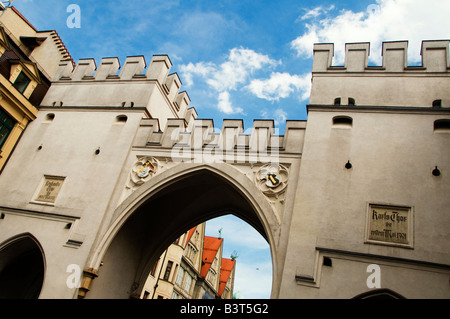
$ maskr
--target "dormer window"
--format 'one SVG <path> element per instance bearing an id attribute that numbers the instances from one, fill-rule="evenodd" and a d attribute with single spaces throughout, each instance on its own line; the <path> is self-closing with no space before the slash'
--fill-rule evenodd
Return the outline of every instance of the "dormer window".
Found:
<path id="1" fill-rule="evenodd" d="M 13 85 L 20 93 L 24 93 L 26 89 L 31 81 L 29 77 L 22 71 L 21 71 L 14 82 Z"/>
<path id="2" fill-rule="evenodd" d="M 38 70 L 35 64 L 30 62 L 22 61 L 11 60 L 10 78 L 9 79 L 13 85 L 24 97 L 28 99 L 31 95 L 38 84 L 41 83 Z"/>

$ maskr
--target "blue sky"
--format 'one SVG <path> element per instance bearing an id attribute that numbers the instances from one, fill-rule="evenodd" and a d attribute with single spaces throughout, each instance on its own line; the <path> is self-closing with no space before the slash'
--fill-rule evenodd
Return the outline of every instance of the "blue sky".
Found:
<path id="1" fill-rule="evenodd" d="M 371 42 L 370 65 L 381 65 L 381 41 L 409 40 L 408 64 L 420 65 L 420 44 L 422 40 L 450 39 L 450 0 L 403 0 L 309 1 L 282 0 L 272 1 L 238 0 L 193 1 L 171 0 L 160 1 L 146 0 L 124 1 L 58 0 L 14 0 L 13 5 L 39 30 L 56 30 L 76 62 L 82 58 L 94 58 L 98 64 L 102 57 L 118 57 L 123 65 L 126 56 L 144 55 L 149 64 L 153 54 L 168 54 L 173 64 L 171 72 L 177 72 L 183 82 L 182 89 L 187 91 L 200 118 L 213 119 L 216 127 L 221 128 L 223 119 L 244 119 L 245 129 L 251 128 L 254 119 L 273 119 L 280 134 L 284 134 L 285 119 L 305 120 L 309 96 L 312 61 L 312 44 L 316 42 L 335 42 L 334 65 L 343 65 L 345 42 Z M 254 249 L 233 240 L 237 226 L 234 217 L 219 221 L 224 225 L 225 251 L 239 250 L 239 273 L 246 274 L 236 288 L 245 298 L 264 298 L 270 296 L 271 276 L 270 257 L 267 245 L 263 250 L 258 241 Z M 67 12 L 69 4 L 77 4 L 80 8 L 80 28 L 70 28 L 66 21 L 73 11 Z M 247 287 L 249 278 L 258 278 L 251 290 Z M 217 236 L 218 223 L 208 228 Z"/>
<path id="2" fill-rule="evenodd" d="M 274 119 L 280 134 L 284 134 L 284 123 L 286 119 L 306 119 L 306 105 L 308 101 L 312 60 L 312 43 L 317 42 L 335 42 L 335 64 L 343 64 L 344 42 L 371 41 L 370 64 L 381 65 L 381 41 L 409 40 L 409 64 L 420 64 L 420 40 L 450 38 L 447 14 L 450 10 L 450 2 L 445 0 L 395 0 L 309 1 L 279 0 L 275 1 L 235 0 L 198 1 L 174 0 L 157 1 L 149 0 L 111 1 L 71 0 L 14 0 L 13 5 L 21 11 L 38 30 L 56 29 L 76 62 L 81 58 L 94 58 L 98 64 L 102 57 L 118 57 L 122 64 L 128 55 L 144 55 L 149 63 L 153 54 L 168 54 L 174 65 L 171 71 L 179 74 L 183 83 L 182 89 L 187 91 L 200 118 L 214 119 L 215 126 L 220 130 L 223 118 L 235 118 L 244 119 L 245 128 L 251 128 L 254 119 Z M 69 28 L 66 22 L 72 12 L 67 12 L 69 4 L 77 4 L 80 8 L 81 28 Z"/>

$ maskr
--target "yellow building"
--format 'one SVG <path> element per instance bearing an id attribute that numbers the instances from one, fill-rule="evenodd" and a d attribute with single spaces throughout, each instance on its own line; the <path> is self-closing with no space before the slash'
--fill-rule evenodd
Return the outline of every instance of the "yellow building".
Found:
<path id="1" fill-rule="evenodd" d="M 71 59 L 61 40 L 55 31 L 38 31 L 13 7 L 5 8 L 0 5 L 0 170 L 2 170 L 28 123 L 35 119 L 38 111 L 37 106 L 39 105 L 51 84 L 51 79 L 58 67 L 60 60 Z"/>

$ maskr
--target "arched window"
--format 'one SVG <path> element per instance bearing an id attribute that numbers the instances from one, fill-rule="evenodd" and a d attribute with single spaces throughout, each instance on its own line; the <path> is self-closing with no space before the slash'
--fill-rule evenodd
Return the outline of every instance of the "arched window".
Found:
<path id="1" fill-rule="evenodd" d="M 342 98 L 338 97 L 334 99 L 334 105 L 341 105 L 341 99 Z"/>
<path id="2" fill-rule="evenodd" d="M 352 127 L 353 120 L 351 117 L 347 116 L 336 116 L 332 118 L 332 123 L 334 127 Z"/>
<path id="3" fill-rule="evenodd" d="M 119 123 L 125 123 L 127 120 L 127 116 L 125 115 L 118 115 L 116 118 L 116 122 Z"/>
<path id="4" fill-rule="evenodd" d="M 42 249 L 35 238 L 29 234 L 22 234 L 0 245 L 0 299 L 36 299 L 39 297 L 43 284 L 45 268 L 45 262 Z"/>
<path id="5" fill-rule="evenodd" d="M 450 119 L 440 119 L 435 121 L 434 122 L 434 131 L 437 132 L 449 132 L 450 134 Z"/>
<path id="6" fill-rule="evenodd" d="M 434 100 L 432 104 L 432 107 L 435 108 L 440 108 L 442 105 L 442 100 L 440 99 L 436 99 L 438 100 Z"/>
<path id="7" fill-rule="evenodd" d="M 358 295 L 353 298 L 354 299 L 406 299 L 405 297 L 389 289 L 383 288 L 381 289 L 377 289 L 366 292 Z"/>

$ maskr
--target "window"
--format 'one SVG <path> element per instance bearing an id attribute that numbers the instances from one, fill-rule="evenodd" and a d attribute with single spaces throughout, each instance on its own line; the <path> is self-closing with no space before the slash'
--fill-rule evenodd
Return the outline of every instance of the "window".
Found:
<path id="1" fill-rule="evenodd" d="M 442 105 L 442 100 L 438 99 L 439 100 L 434 100 L 432 104 L 432 107 L 435 108 L 440 108 Z"/>
<path id="2" fill-rule="evenodd" d="M 1 109 L 0 110 L 0 148 L 3 146 L 13 128 L 14 128 L 15 122 L 6 112 Z"/>
<path id="3" fill-rule="evenodd" d="M 171 299 L 182 299 L 179 294 L 175 291 L 173 291 Z"/>
<path id="4" fill-rule="evenodd" d="M 348 99 L 348 105 L 355 105 L 355 99 L 350 97 Z"/>
<path id="5" fill-rule="evenodd" d="M 214 284 L 216 280 L 216 274 L 217 274 L 215 270 L 212 268 L 210 268 L 208 273 L 207 275 L 207 279 L 210 283 Z"/>
<path id="6" fill-rule="evenodd" d="M 437 132 L 450 132 L 450 119 L 441 119 L 434 121 L 434 131 Z"/>
<path id="7" fill-rule="evenodd" d="M 164 275 L 163 280 L 168 280 L 170 275 L 173 264 L 173 262 L 172 261 L 168 261 Z"/>
<path id="8" fill-rule="evenodd" d="M 55 114 L 53 113 L 48 113 L 46 116 L 46 121 L 53 121 L 55 117 Z"/>
<path id="9" fill-rule="evenodd" d="M 152 269 L 150 274 L 153 276 L 155 276 L 156 269 L 160 259 L 158 259 L 158 260 L 154 265 Z"/>
<path id="10" fill-rule="evenodd" d="M 198 244 L 197 243 L 199 238 L 199 234 L 200 235 L 198 230 L 196 229 L 193 237 L 194 237 L 193 239 L 194 243 Z"/>
<path id="11" fill-rule="evenodd" d="M 189 275 L 186 276 L 186 281 L 184 286 L 184 290 L 188 292 L 190 291 L 190 289 L 192 281 L 192 277 Z"/>
<path id="12" fill-rule="evenodd" d="M 184 269 L 180 267 L 178 272 L 176 280 L 176 285 L 177 283 L 180 287 L 181 286 L 184 275 Z"/>
<path id="13" fill-rule="evenodd" d="M 334 101 L 334 105 L 340 105 L 341 103 L 341 98 L 339 97 L 337 98 L 335 98 Z"/>
<path id="14" fill-rule="evenodd" d="M 125 123 L 127 120 L 127 116 L 125 115 L 118 115 L 116 118 L 116 122 L 119 123 Z"/>
<path id="15" fill-rule="evenodd" d="M 187 248 L 186 257 L 192 261 L 194 262 L 196 261 L 197 249 L 190 243 L 189 243 Z"/>
<path id="16" fill-rule="evenodd" d="M 335 116 L 332 121 L 333 125 L 333 126 L 344 127 L 352 127 L 352 118 L 347 116 Z"/>
<path id="17" fill-rule="evenodd" d="M 332 267 L 332 261 L 330 257 L 324 257 L 323 260 L 323 265 L 326 266 Z"/>
<path id="18" fill-rule="evenodd" d="M 21 72 L 20 72 L 13 85 L 20 93 L 24 93 L 28 85 L 31 81 L 25 74 L 23 71 Z"/>

